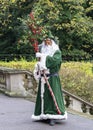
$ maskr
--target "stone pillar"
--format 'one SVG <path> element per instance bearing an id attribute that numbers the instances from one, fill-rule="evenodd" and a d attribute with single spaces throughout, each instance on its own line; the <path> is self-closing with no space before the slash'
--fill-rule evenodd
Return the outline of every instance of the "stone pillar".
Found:
<path id="1" fill-rule="evenodd" d="M 81 106 L 81 102 L 77 100 L 74 98 L 70 97 L 70 103 L 69 108 L 70 108 L 77 111 L 82 112 Z"/>
<path id="2" fill-rule="evenodd" d="M 88 106 L 86 106 L 87 111 L 85 112 L 88 114 L 90 114 L 89 109 L 91 108 Z"/>
<path id="3" fill-rule="evenodd" d="M 27 93 L 24 87 L 24 83 L 23 78 L 24 80 L 24 74 L 20 73 L 22 74 L 18 73 L 16 74 L 17 73 L 12 74 L 14 73 L 10 74 L 7 74 L 6 77 L 6 88 L 8 92 L 10 92 L 11 95 L 15 95 L 22 96 L 20 95 L 25 96 L 27 95 Z"/>

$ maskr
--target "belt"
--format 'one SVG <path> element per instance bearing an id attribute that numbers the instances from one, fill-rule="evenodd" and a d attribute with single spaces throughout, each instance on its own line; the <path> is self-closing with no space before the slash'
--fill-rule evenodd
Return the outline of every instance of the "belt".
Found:
<path id="1" fill-rule="evenodd" d="M 58 76 L 58 73 L 49 73 L 51 74 L 46 74 L 45 73 L 46 77 L 57 76 Z M 41 74 L 41 77 L 45 76 L 43 75 L 45 74 Z"/>

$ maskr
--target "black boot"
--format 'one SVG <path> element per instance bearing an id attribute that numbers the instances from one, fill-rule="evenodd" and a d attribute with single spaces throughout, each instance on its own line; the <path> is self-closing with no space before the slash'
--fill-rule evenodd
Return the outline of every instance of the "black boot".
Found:
<path id="1" fill-rule="evenodd" d="M 50 119 L 49 125 L 50 124 L 52 126 L 56 125 L 55 124 L 55 120 L 54 119 Z"/>

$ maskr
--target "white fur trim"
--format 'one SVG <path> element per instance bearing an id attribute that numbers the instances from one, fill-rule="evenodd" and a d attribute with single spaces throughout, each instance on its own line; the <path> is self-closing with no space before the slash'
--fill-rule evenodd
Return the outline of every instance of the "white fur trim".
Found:
<path id="1" fill-rule="evenodd" d="M 38 66 L 39 62 L 38 61 L 35 65 L 35 67 L 33 73 L 34 77 L 37 82 L 39 82 L 40 76 L 40 71 Z M 37 73 L 38 71 L 38 75 Z"/>
<path id="2" fill-rule="evenodd" d="M 55 119 L 66 120 L 67 118 L 67 113 L 66 111 L 64 115 L 58 115 L 46 114 L 42 114 L 38 116 L 33 115 L 31 116 L 32 120 L 36 120 L 49 119 Z"/>
<path id="3" fill-rule="evenodd" d="M 40 70 L 47 70 L 46 63 L 46 59 L 47 55 L 42 53 L 41 59 L 40 62 L 39 66 L 40 64 Z"/>

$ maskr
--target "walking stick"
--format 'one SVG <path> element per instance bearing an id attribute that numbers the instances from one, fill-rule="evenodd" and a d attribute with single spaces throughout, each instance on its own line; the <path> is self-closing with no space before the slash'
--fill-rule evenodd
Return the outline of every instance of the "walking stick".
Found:
<path id="1" fill-rule="evenodd" d="M 44 78 L 45 80 L 47 85 L 51 95 L 55 105 L 57 110 L 58 114 L 61 114 L 61 112 L 56 101 L 56 99 L 50 85 L 47 78 L 44 70 L 43 71 Z"/>
<path id="2" fill-rule="evenodd" d="M 43 116 L 44 112 L 44 85 L 45 83 L 43 81 L 43 76 L 41 79 L 41 113 Z"/>

